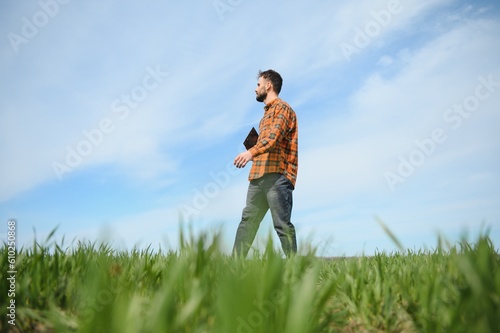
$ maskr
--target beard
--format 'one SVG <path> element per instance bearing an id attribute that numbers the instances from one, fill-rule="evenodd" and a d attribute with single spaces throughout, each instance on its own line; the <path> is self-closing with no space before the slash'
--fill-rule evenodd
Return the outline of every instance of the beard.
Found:
<path id="1" fill-rule="evenodd" d="M 259 102 L 263 102 L 267 97 L 267 92 L 264 92 L 260 94 L 257 94 L 256 99 Z"/>

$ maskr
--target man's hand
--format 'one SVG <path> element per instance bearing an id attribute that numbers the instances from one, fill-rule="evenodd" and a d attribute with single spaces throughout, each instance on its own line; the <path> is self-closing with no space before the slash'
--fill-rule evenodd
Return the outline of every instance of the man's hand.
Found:
<path id="1" fill-rule="evenodd" d="M 245 167 L 248 162 L 253 160 L 253 158 L 252 154 L 248 151 L 240 153 L 234 160 L 234 164 L 237 168 L 241 168 Z"/>

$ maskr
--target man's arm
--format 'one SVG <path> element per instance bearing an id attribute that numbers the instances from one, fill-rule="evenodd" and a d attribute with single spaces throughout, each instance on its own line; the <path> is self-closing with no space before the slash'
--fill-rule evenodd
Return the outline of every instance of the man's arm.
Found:
<path id="1" fill-rule="evenodd" d="M 234 163 L 234 164 L 237 168 L 241 168 L 245 167 L 248 162 L 253 160 L 253 157 L 250 151 L 246 151 L 241 153 L 235 158 Z"/>
<path id="2" fill-rule="evenodd" d="M 253 157 L 263 154 L 267 152 L 277 146 L 286 135 L 289 129 L 290 124 L 292 121 L 292 112 L 287 106 L 281 105 L 281 110 L 277 110 L 276 116 L 271 119 L 270 128 L 269 134 L 265 137 L 260 136 L 255 146 L 248 150 Z"/>
<path id="3" fill-rule="evenodd" d="M 266 137 L 259 136 L 257 143 L 251 148 L 248 151 L 240 153 L 234 160 L 234 165 L 238 168 L 244 168 L 248 162 L 254 160 L 252 158 L 267 152 L 279 144 L 288 131 L 290 124 L 292 121 L 292 114 L 291 109 L 286 106 L 280 105 L 281 110 L 277 110 L 276 116 L 272 118 L 269 125 L 271 129 L 269 133 Z"/>

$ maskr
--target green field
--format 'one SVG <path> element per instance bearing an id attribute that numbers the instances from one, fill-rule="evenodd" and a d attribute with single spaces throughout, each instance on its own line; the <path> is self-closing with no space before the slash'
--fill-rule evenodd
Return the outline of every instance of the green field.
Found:
<path id="1" fill-rule="evenodd" d="M 148 248 L 122 252 L 113 250 L 108 244 L 78 243 L 67 247 L 53 242 L 52 234 L 48 239 L 27 249 L 19 249 L 16 258 L 16 327 L 9 324 L 8 309 L 7 248 L 4 244 L 0 257 L 1 277 L 1 313 L 0 332 L 91 332 L 122 333 L 155 332 L 226 333 L 253 332 L 272 333 L 343 332 L 500 332 L 500 260 L 497 250 L 486 234 L 471 243 L 463 241 L 450 246 L 443 242 L 434 250 L 379 253 L 373 256 L 349 258 L 318 258 L 313 250 L 285 260 L 270 241 L 266 250 L 248 259 L 234 258 L 220 252 L 218 235 L 204 235 L 197 237 L 181 236 L 181 246 L 177 252 L 158 252 Z"/>

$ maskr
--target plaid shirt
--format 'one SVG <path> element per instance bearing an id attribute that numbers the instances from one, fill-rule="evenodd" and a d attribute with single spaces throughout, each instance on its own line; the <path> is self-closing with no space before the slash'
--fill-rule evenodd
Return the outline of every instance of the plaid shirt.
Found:
<path id="1" fill-rule="evenodd" d="M 253 163 L 249 175 L 249 180 L 257 179 L 269 173 L 279 173 L 284 175 L 295 186 L 298 168 L 298 134 L 297 117 L 290 105 L 278 98 L 264 106 L 264 115 L 260 122 L 259 129 L 259 137 L 256 145 L 249 150 L 253 157 Z"/>

